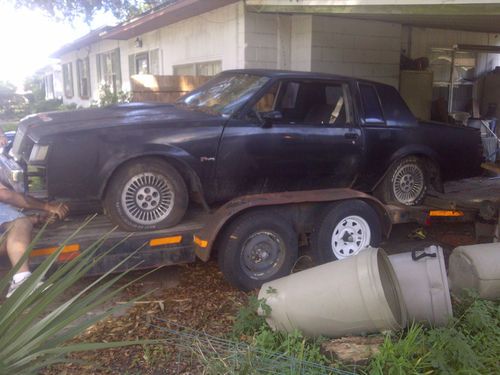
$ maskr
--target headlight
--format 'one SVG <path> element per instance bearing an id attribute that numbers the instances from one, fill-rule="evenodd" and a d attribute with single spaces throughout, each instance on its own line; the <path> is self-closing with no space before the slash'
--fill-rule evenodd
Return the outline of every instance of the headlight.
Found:
<path id="1" fill-rule="evenodd" d="M 29 159 L 29 162 L 38 162 L 45 161 L 45 160 L 47 156 L 49 146 L 47 145 L 43 145 L 35 144 L 32 149 Z"/>

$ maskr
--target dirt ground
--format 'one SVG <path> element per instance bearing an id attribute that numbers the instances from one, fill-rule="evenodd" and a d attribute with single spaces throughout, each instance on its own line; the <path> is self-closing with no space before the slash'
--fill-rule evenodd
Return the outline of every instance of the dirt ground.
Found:
<path id="1" fill-rule="evenodd" d="M 110 303 L 118 306 L 135 297 L 153 291 L 150 295 L 130 308 L 121 310 L 113 316 L 89 328 L 77 341 L 93 342 L 154 339 L 163 339 L 169 337 L 169 330 L 180 330 L 185 327 L 220 337 L 230 332 L 237 310 L 247 302 L 248 295 L 232 287 L 226 283 L 214 260 L 205 264 L 199 261 L 189 265 L 165 267 L 157 270 L 129 288 Z M 192 361 L 179 354 L 176 345 L 166 345 L 132 346 L 124 348 L 85 353 L 73 356 L 74 362 L 57 366 L 46 371 L 45 374 L 137 374 L 196 374 L 202 372 Z M 473 226 L 468 224 L 437 224 L 424 228 L 426 239 L 412 239 L 408 237 L 419 226 L 415 225 L 399 225 L 394 227 L 391 236 L 381 246 L 390 254 L 420 249 L 433 244 L 442 245 L 447 256 L 455 246 L 475 243 Z M 297 265 L 298 270 L 309 265 L 305 256 Z M 75 288 L 80 288 L 93 280 L 88 278 L 81 281 Z M 136 271 L 122 282 L 126 282 L 142 274 Z M 76 363 L 83 360 L 86 364 Z M 91 313 L 99 313 L 102 309 Z"/>

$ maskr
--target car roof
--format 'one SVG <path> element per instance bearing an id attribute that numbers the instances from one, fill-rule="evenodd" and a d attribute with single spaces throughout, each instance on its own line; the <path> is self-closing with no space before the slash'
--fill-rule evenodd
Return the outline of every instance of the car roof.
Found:
<path id="1" fill-rule="evenodd" d="M 222 72 L 223 74 L 230 73 L 250 74 L 266 76 L 272 78 L 307 79 L 325 79 L 334 80 L 351 81 L 362 82 L 377 85 L 381 85 L 388 86 L 382 83 L 368 80 L 345 76 L 326 73 L 311 72 L 299 71 L 279 70 L 267 69 L 236 69 L 232 70 L 227 70 Z"/>

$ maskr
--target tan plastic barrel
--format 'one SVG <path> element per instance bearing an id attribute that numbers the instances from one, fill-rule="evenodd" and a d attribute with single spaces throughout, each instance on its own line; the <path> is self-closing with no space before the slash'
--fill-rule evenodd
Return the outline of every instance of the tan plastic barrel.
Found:
<path id="1" fill-rule="evenodd" d="M 265 298 L 272 310 L 266 321 L 275 330 L 290 332 L 297 329 L 307 336 L 322 336 L 335 337 L 364 334 L 389 330 L 397 330 L 406 326 L 407 315 L 397 279 L 388 258 L 382 249 L 368 248 L 355 256 L 316 267 L 264 284 L 259 292 L 259 298 Z"/>
<path id="2" fill-rule="evenodd" d="M 493 300 L 500 299 L 500 243 L 475 245 L 458 247 L 454 249 L 449 259 L 449 280 L 451 291 L 457 295 L 463 294 L 464 290 L 469 289 L 477 291 L 480 297 Z"/>
<path id="3" fill-rule="evenodd" d="M 409 321 L 413 321 L 420 322 L 434 326 L 444 326 L 452 315 L 452 307 L 446 271 L 444 255 L 441 247 L 437 246 L 430 246 L 422 251 L 408 252 L 389 256 L 392 265 L 397 276 L 408 313 L 408 317 Z"/>

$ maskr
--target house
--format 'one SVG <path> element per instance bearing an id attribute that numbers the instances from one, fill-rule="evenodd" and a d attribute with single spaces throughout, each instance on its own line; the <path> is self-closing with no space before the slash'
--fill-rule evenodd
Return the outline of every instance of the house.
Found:
<path id="1" fill-rule="evenodd" d="M 353 6 L 349 2 L 338 0 L 170 0 L 161 6 L 114 27 L 105 27 L 94 31 L 57 51 L 53 56 L 60 59 L 64 83 L 64 102 L 87 106 L 99 98 L 99 88 L 105 83 L 113 92 L 130 90 L 130 76 L 136 74 L 175 75 L 213 75 L 223 70 L 238 68 L 261 68 L 315 71 L 360 77 L 387 83 L 399 87 L 407 82 L 400 70 L 401 54 L 410 59 L 425 58 L 430 62 L 428 79 L 432 97 L 451 99 L 450 110 L 455 111 L 465 110 L 473 94 L 473 86 L 469 83 L 500 65 L 500 6 L 496 0 L 431 0 L 413 1 L 405 5 L 394 1 L 357 0 Z"/>
<path id="2" fill-rule="evenodd" d="M 62 99 L 63 97 L 63 83 L 62 70 L 60 64 L 50 64 L 39 70 L 37 73 L 43 76 L 43 81 L 45 93 L 45 100 Z"/>

